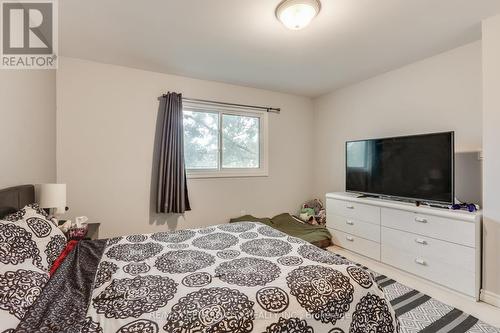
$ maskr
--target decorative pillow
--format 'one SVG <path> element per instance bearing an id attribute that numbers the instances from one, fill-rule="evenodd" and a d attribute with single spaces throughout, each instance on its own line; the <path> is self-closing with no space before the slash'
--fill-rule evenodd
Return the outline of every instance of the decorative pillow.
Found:
<path id="1" fill-rule="evenodd" d="M 3 223 L 8 224 L 4 228 L 9 231 L 4 235 L 0 234 L 0 242 L 10 241 L 11 245 L 9 257 L 11 261 L 31 259 L 34 265 L 43 270 L 49 272 L 52 265 L 58 257 L 65 247 L 67 240 L 63 232 L 48 219 L 46 213 L 35 204 L 30 204 L 17 212 L 4 217 Z M 0 262 L 4 262 L 3 255 L 4 254 L 0 253 Z M 1 239 L 7 237 L 4 241 Z"/>
<path id="2" fill-rule="evenodd" d="M 0 220 L 3 220 L 11 222 L 15 222 L 23 219 L 27 212 L 32 211 L 36 212 L 36 214 L 40 215 L 44 218 L 48 220 L 48 215 L 46 211 L 44 209 L 40 208 L 38 204 L 34 203 L 30 204 L 29 204 L 23 208 L 14 213 L 5 216 Z"/>
<path id="3" fill-rule="evenodd" d="M 36 205 L 29 205 L 15 213 L 7 216 L 0 220 L 0 332 L 10 329 L 14 329 L 40 294 L 49 278 L 49 270 L 64 248 L 66 243 L 66 239 L 63 233 L 52 223 L 48 220 L 45 212 Z"/>

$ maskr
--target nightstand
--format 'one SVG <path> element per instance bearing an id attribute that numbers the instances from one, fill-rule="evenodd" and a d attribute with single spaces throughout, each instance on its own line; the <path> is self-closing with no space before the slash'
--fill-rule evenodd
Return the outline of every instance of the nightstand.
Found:
<path id="1" fill-rule="evenodd" d="M 88 239 L 93 240 L 98 239 L 99 230 L 100 226 L 100 223 L 88 223 L 88 229 L 87 234 L 84 239 Z"/>
<path id="2" fill-rule="evenodd" d="M 88 228 L 86 236 L 82 239 L 91 240 L 93 240 L 98 239 L 99 235 L 99 233 L 100 223 L 88 223 Z M 67 221 L 63 220 L 59 220 L 59 225 L 61 225 L 65 222 Z M 66 235 L 68 238 L 67 232 Z"/>

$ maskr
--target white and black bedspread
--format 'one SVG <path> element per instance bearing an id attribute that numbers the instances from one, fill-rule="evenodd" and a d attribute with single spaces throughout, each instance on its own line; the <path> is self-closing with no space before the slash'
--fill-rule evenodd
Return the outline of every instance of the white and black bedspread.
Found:
<path id="1" fill-rule="evenodd" d="M 394 313 L 369 273 L 339 257 L 259 223 L 243 222 L 206 228 L 121 237 L 105 240 L 79 242 L 52 277 L 39 298 L 17 328 L 16 332 L 100 332 L 104 333 L 211 332 L 321 332 L 336 333 L 359 332 L 396 332 L 397 328 Z"/>

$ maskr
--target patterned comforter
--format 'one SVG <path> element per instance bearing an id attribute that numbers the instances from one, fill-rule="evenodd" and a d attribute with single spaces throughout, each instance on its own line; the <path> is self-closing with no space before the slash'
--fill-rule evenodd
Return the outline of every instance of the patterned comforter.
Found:
<path id="1" fill-rule="evenodd" d="M 105 240 L 81 241 L 67 257 L 49 281 L 38 299 L 18 326 L 15 332 L 99 332 L 103 333 L 214 332 L 319 332 L 337 333 L 358 332 L 396 332 L 397 325 L 393 311 L 369 273 L 337 256 L 260 223 L 242 222 L 206 228 L 121 237 Z"/>

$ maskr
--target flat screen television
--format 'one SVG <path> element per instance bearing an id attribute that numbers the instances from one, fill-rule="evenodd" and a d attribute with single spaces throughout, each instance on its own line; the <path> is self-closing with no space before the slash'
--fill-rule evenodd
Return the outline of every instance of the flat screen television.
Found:
<path id="1" fill-rule="evenodd" d="M 375 196 L 433 203 L 452 204 L 454 200 L 454 132 L 418 135 L 353 141 L 346 142 L 346 191 Z"/>

